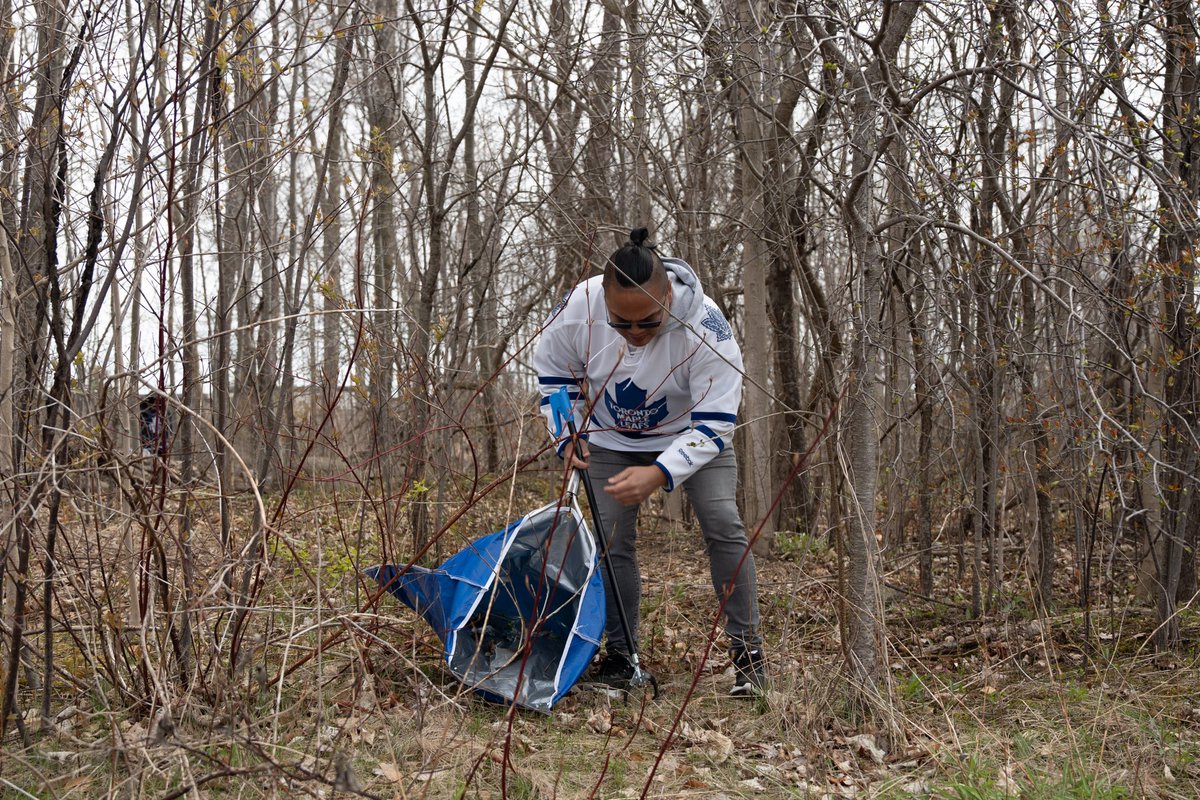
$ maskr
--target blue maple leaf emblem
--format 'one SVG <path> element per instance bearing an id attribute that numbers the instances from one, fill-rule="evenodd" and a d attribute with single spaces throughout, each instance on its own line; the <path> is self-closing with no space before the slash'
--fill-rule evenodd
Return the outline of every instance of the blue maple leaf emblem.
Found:
<path id="1" fill-rule="evenodd" d="M 665 397 L 647 406 L 647 392 L 633 383 L 632 379 L 627 379 L 616 384 L 615 397 L 606 390 L 604 397 L 606 406 L 618 429 L 628 431 L 644 431 L 652 429 L 661 424 L 667 417 L 667 402 Z"/>
<path id="2" fill-rule="evenodd" d="M 732 338 L 732 330 L 728 323 L 720 312 L 712 306 L 707 306 L 707 316 L 702 320 L 701 325 L 716 334 L 718 342 L 722 342 Z"/>

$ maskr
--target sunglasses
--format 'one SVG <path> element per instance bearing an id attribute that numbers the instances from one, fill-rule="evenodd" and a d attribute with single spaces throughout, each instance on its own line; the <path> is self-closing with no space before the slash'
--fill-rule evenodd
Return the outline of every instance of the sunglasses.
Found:
<path id="1" fill-rule="evenodd" d="M 619 322 L 607 321 L 609 327 L 620 330 L 629 330 L 634 328 L 641 329 L 652 329 L 661 326 L 663 321 L 661 318 L 653 321 L 631 322 Z"/>
<path id="2" fill-rule="evenodd" d="M 607 323 L 609 327 L 619 330 L 630 330 L 636 328 L 640 330 L 654 329 L 660 327 L 666 319 L 669 312 L 667 307 L 670 302 L 670 293 L 662 300 L 663 308 L 657 319 L 633 322 L 629 321 L 619 321 L 615 322 L 611 320 L 611 312 L 608 312 L 609 316 Z"/>

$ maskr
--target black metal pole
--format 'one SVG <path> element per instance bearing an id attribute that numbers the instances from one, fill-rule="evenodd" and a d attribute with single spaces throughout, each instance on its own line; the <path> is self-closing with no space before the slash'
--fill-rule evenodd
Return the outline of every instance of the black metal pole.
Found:
<path id="1" fill-rule="evenodd" d="M 656 698 L 658 690 L 657 682 L 651 674 L 641 668 L 636 643 L 634 639 L 611 562 L 608 546 L 608 539 L 599 513 L 599 509 L 590 477 L 586 469 L 576 467 L 577 472 L 581 476 L 600 546 L 602 561 L 616 605 L 619 619 L 629 651 L 630 660 L 634 669 L 634 675 L 630 685 L 636 688 L 651 683 Z M 567 420 L 573 443 L 572 458 L 577 451 L 580 440 L 573 418 Z"/>

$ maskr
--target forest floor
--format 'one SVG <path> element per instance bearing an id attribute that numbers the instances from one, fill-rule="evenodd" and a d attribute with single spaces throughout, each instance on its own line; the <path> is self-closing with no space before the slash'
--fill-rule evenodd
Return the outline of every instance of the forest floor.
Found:
<path id="1" fill-rule="evenodd" d="M 838 624 L 836 556 L 821 542 L 784 534 L 779 557 L 759 561 L 759 587 L 770 674 L 770 691 L 754 700 L 728 698 L 732 671 L 720 637 L 708 648 L 715 606 L 700 534 L 682 523 L 649 516 L 641 536 L 644 658 L 662 686 L 659 697 L 612 698 L 586 689 L 569 694 L 549 715 L 511 711 L 463 691 L 444 669 L 438 639 L 407 609 L 386 595 L 370 614 L 354 612 L 373 587 L 356 580 L 357 551 L 318 520 L 273 556 L 273 582 L 258 604 L 274 621 L 256 639 L 254 667 L 238 668 L 222 690 L 217 678 L 173 701 L 169 723 L 160 710 L 138 715 L 115 707 L 99 679 L 68 663 L 80 680 L 55 697 L 55 724 L 47 728 L 27 709 L 25 742 L 10 726 L 0 762 L 0 796 L 49 798 L 140 797 L 621 798 L 1045 798 L 1194 798 L 1200 795 L 1200 616 L 1187 612 L 1183 649 L 1173 657 L 1155 656 L 1149 642 L 1150 612 L 1110 601 L 1089 616 L 1065 606 L 1056 617 L 1040 619 L 1018 601 L 1002 604 L 983 621 L 970 621 L 968 589 L 949 560 L 939 564 L 939 596 L 935 602 L 899 590 L 888 597 L 892 721 L 902 737 L 886 749 L 879 723 L 857 725 L 847 717 Z M 477 534 L 497 528 L 479 518 L 461 523 L 463 542 L 471 525 Z"/>

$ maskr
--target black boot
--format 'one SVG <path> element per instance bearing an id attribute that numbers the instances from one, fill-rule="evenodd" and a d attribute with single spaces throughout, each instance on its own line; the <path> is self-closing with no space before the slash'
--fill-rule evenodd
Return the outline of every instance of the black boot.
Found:
<path id="1" fill-rule="evenodd" d="M 584 677 L 584 681 L 618 689 L 628 689 L 634 676 L 634 666 L 627 655 L 617 652 L 607 652 L 602 659 L 592 664 Z"/>
<path id="2" fill-rule="evenodd" d="M 734 697 L 752 697 L 762 694 L 765 688 L 766 680 L 764 665 L 764 657 L 761 647 L 750 648 L 743 646 L 736 646 L 730 651 L 730 656 L 733 661 L 735 676 L 734 684 L 731 688 L 729 694 Z"/>

